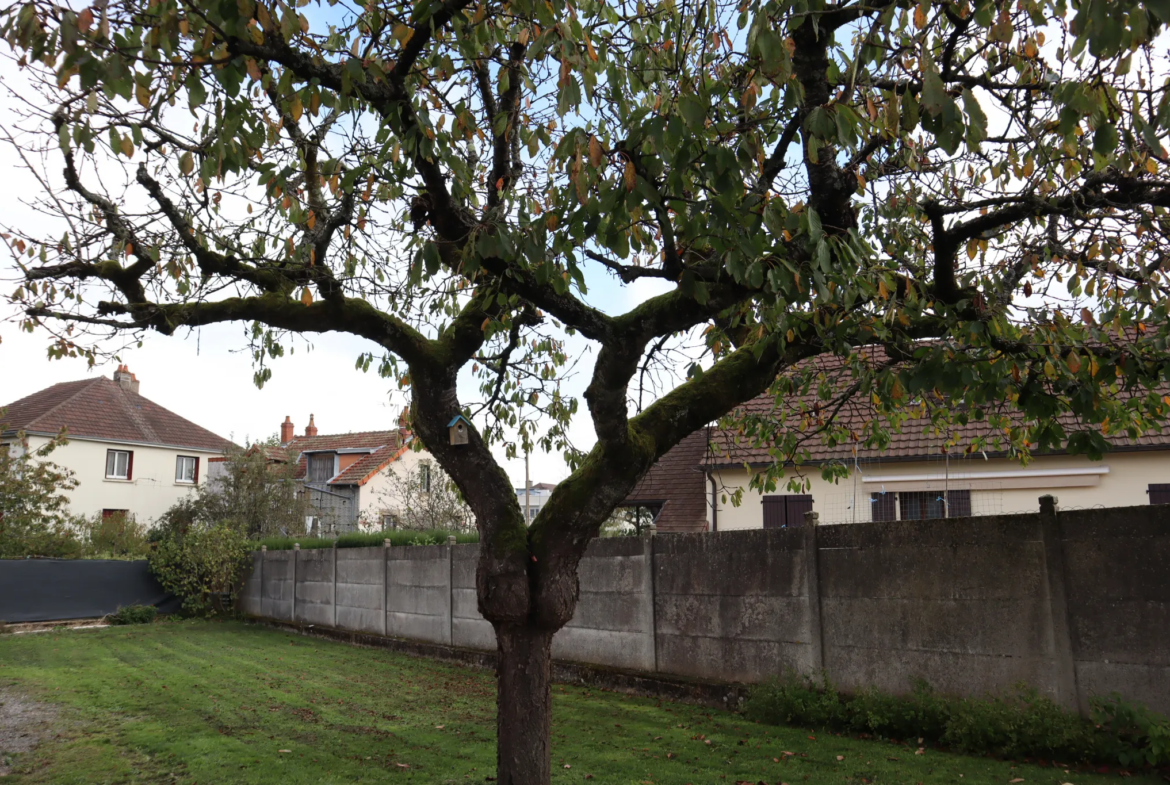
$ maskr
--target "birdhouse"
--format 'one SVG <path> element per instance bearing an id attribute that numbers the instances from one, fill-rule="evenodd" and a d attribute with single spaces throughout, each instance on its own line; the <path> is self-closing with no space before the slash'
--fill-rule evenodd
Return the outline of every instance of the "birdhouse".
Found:
<path id="1" fill-rule="evenodd" d="M 468 443 L 471 424 L 463 415 L 459 415 L 450 421 L 448 426 L 450 443 L 452 445 L 463 445 Z"/>

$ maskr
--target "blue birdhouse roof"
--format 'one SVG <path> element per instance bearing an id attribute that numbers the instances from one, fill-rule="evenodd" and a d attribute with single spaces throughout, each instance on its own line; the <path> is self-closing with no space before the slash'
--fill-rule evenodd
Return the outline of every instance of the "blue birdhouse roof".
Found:
<path id="1" fill-rule="evenodd" d="M 451 428 L 461 421 L 465 423 L 469 426 L 472 424 L 462 415 L 458 415 L 450 421 L 447 428 Z"/>

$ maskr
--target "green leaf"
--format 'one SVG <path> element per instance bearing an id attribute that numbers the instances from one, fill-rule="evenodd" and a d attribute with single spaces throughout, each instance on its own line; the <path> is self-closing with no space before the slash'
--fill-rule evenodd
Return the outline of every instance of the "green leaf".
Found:
<path id="1" fill-rule="evenodd" d="M 821 219 L 815 209 L 810 206 L 807 210 L 808 216 L 808 223 L 809 239 L 811 243 L 815 244 L 820 242 L 824 235 Z"/>
<path id="2" fill-rule="evenodd" d="M 679 101 L 679 110 L 685 122 L 694 130 L 698 131 L 704 129 L 707 106 L 700 99 L 692 95 L 683 95 Z"/>
<path id="3" fill-rule="evenodd" d="M 941 114 L 947 104 L 953 104 L 953 99 L 947 94 L 945 86 L 939 74 L 929 70 L 924 77 L 921 98 L 922 107 L 935 116 Z"/>
<path id="4" fill-rule="evenodd" d="M 963 94 L 963 101 L 968 120 L 966 140 L 969 147 L 976 151 L 987 135 L 987 119 L 978 101 L 970 90 L 964 89 Z"/>
<path id="5" fill-rule="evenodd" d="M 1094 134 L 1093 143 L 1093 148 L 1095 152 L 1103 156 L 1111 156 L 1116 150 L 1119 138 L 1118 132 L 1116 126 L 1112 124 L 1105 124 L 1098 128 Z"/>

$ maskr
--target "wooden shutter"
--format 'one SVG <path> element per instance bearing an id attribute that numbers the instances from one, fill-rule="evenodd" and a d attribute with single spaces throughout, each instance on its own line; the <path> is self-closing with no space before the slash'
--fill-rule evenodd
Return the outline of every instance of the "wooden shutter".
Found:
<path id="1" fill-rule="evenodd" d="M 134 454 L 133 450 L 128 452 L 127 467 L 127 473 L 126 480 L 133 480 L 133 470 Z"/>
<path id="2" fill-rule="evenodd" d="M 871 521 L 891 521 L 896 520 L 896 494 L 893 492 L 875 492 L 871 494 Z"/>
<path id="3" fill-rule="evenodd" d="M 194 479 L 194 483 L 198 484 L 199 480 L 200 458 L 195 456 Z"/>
<path id="4" fill-rule="evenodd" d="M 959 517 L 970 517 L 972 514 L 970 490 L 953 490 L 947 492 L 948 517 L 954 518 Z"/>
<path id="5" fill-rule="evenodd" d="M 788 526 L 793 527 L 804 525 L 804 514 L 813 509 L 813 497 L 810 495 L 790 495 L 785 497 L 786 501 L 786 507 Z"/>
<path id="6" fill-rule="evenodd" d="M 763 504 L 763 528 L 767 529 L 782 528 L 787 524 L 787 506 L 784 496 L 776 495 L 771 496 L 764 496 L 762 500 Z"/>
<path id="7" fill-rule="evenodd" d="M 1170 504 L 1170 484 L 1150 484 L 1147 491 L 1150 504 Z"/>

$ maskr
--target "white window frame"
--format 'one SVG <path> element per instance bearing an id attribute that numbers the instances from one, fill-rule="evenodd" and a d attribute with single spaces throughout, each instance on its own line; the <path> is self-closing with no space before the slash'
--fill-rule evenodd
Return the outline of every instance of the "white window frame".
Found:
<path id="1" fill-rule="evenodd" d="M 199 458 L 195 456 L 190 456 L 180 455 L 176 457 L 175 483 L 180 484 L 186 484 L 193 485 L 197 482 Z M 190 466 L 190 477 L 188 478 L 183 470 L 185 466 Z"/>
<path id="2" fill-rule="evenodd" d="M 129 480 L 130 476 L 130 466 L 132 458 L 132 451 L 109 449 L 107 452 L 105 474 L 105 479 L 116 480 Z M 125 456 L 125 460 L 121 474 L 118 473 L 118 456 Z"/>
<path id="3" fill-rule="evenodd" d="M 431 487 L 431 466 L 427 463 L 423 463 L 419 465 L 419 475 L 420 489 L 424 492 L 430 493 Z"/>

